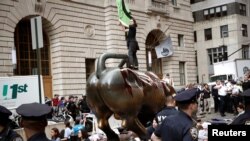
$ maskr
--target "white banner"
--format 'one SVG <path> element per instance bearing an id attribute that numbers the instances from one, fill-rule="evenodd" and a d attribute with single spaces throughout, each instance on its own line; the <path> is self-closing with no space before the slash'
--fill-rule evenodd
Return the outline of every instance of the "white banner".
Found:
<path id="1" fill-rule="evenodd" d="M 172 42 L 170 37 L 166 38 L 162 43 L 161 41 L 160 45 L 156 46 L 155 49 L 157 57 L 157 58 L 161 58 L 166 57 L 173 55 L 173 51 Z"/>
<path id="2" fill-rule="evenodd" d="M 38 102 L 39 104 L 39 92 L 38 81 L 38 77 L 37 75 L 34 75 L 30 76 L 22 76 L 4 77 L 0 77 L 0 104 L 8 109 L 14 109 L 21 105 L 22 104 L 27 103 Z M 42 76 L 41 77 L 41 89 L 42 103 L 44 103 L 44 93 L 43 89 Z"/>

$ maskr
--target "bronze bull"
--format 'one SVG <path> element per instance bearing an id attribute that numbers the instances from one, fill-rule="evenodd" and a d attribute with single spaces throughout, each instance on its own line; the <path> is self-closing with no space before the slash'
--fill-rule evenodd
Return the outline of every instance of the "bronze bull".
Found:
<path id="1" fill-rule="evenodd" d="M 158 112 L 164 106 L 165 100 L 165 96 L 171 94 L 176 93 L 172 86 L 166 85 L 158 76 L 151 72 L 144 72 L 132 70 L 128 68 L 121 68 L 127 60 L 128 55 L 104 53 L 98 60 L 97 69 L 89 78 L 87 82 L 86 95 L 87 93 L 87 101 L 90 108 L 97 118 L 98 126 L 106 135 L 109 141 L 119 141 L 118 135 L 110 128 L 108 120 L 113 114 L 121 120 L 123 127 L 134 132 L 142 139 L 146 139 L 146 129 L 138 119 L 138 115 L 140 111 L 143 107 L 154 114 Z M 115 68 L 106 68 L 105 61 L 110 58 L 114 58 L 123 59 L 119 67 Z"/>

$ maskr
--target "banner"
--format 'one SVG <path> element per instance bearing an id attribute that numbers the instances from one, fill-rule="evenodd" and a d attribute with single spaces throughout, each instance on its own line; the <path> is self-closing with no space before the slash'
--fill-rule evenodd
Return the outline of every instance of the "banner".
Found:
<path id="1" fill-rule="evenodd" d="M 160 43 L 160 45 L 156 46 L 155 49 L 157 57 L 157 58 L 161 58 L 166 57 L 173 55 L 173 51 L 172 42 L 170 37 L 167 38 L 167 39 Z"/>
<path id="2" fill-rule="evenodd" d="M 126 4 L 125 4 L 124 0 L 116 0 L 116 1 L 118 12 L 119 22 L 120 20 L 121 24 L 127 27 L 129 26 L 130 21 L 131 17 L 132 19 L 130 11 Z"/>
<path id="3" fill-rule="evenodd" d="M 37 102 L 39 103 L 40 98 L 39 100 L 38 81 L 38 76 L 36 75 L 33 75 L 29 76 L 22 76 L 4 77 L 0 77 L 0 93 L 1 91 L 0 98 L 0 105 L 5 106 L 8 110 L 14 109 L 21 105 L 21 104 L 28 103 Z M 44 96 L 42 76 L 41 77 L 41 87 L 42 101 L 44 100 Z"/>

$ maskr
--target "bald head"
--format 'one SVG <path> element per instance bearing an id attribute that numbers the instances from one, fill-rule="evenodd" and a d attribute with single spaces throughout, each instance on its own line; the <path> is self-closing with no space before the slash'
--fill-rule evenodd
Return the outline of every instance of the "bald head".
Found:
<path id="1" fill-rule="evenodd" d="M 165 105 L 168 106 L 175 106 L 175 100 L 173 96 L 171 95 L 170 95 L 166 96 L 166 98 Z"/>

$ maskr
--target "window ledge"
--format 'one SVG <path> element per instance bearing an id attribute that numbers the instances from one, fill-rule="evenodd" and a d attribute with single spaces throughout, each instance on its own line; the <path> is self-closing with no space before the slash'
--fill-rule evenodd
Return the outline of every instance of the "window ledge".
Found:
<path id="1" fill-rule="evenodd" d="M 177 5 L 173 5 L 173 8 L 176 9 L 180 9 L 180 6 L 179 5 L 175 6 Z"/>

